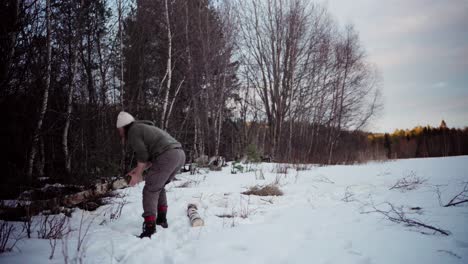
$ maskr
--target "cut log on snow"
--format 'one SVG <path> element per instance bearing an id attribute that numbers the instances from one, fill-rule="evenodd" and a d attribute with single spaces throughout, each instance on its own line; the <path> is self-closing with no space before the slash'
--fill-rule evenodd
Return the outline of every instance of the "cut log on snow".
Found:
<path id="1" fill-rule="evenodd" d="M 121 189 L 127 187 L 128 187 L 128 182 L 130 182 L 126 179 L 121 178 L 119 179 L 118 179 L 112 182 L 112 189 L 114 190 Z"/>
<path id="2" fill-rule="evenodd" d="M 188 207 L 187 212 L 187 216 L 188 216 L 192 227 L 196 227 L 203 226 L 204 224 L 204 222 L 200 216 L 197 211 L 198 210 L 196 205 L 194 204 L 189 204 Z"/>
<path id="3" fill-rule="evenodd" d="M 128 186 L 127 181 L 122 178 L 111 181 L 103 180 L 100 182 L 95 184 L 89 189 L 76 192 L 64 195 L 58 194 L 58 196 L 50 199 L 40 200 L 27 199 L 26 197 L 22 197 L 14 204 L 5 205 L 0 202 L 0 219 L 9 220 L 20 220 L 25 217 L 30 217 L 38 214 L 44 211 L 48 211 L 57 212 L 61 211 L 60 208 L 67 207 L 73 207 L 94 197 L 103 195 L 110 191 L 124 188 Z"/>
<path id="4" fill-rule="evenodd" d="M 208 165 L 210 169 L 210 170 L 215 171 L 221 171 L 223 166 L 225 166 L 225 161 L 224 157 L 220 156 L 215 156 L 211 158 Z"/>

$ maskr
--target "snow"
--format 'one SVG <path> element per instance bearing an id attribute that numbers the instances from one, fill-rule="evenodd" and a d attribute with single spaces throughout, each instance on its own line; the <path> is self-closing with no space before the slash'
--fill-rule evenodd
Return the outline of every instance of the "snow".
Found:
<path id="1" fill-rule="evenodd" d="M 257 169 L 263 171 L 266 180 L 257 180 L 254 172 L 231 174 L 229 166 L 218 172 L 208 172 L 196 175 L 182 174 L 177 176 L 180 180 L 167 185 L 169 202 L 168 229 L 159 228 L 151 240 L 134 237 L 141 232 L 141 195 L 144 183 L 132 188 L 120 190 L 126 197 L 116 198 L 114 204 L 102 207 L 95 212 L 75 211 L 71 220 L 73 231 L 68 238 L 57 242 L 57 248 L 53 259 L 49 261 L 50 249 L 49 240 L 34 238 L 21 240 L 13 251 L 0 255 L 0 263 L 64 263 L 62 244 L 68 245 L 69 264 L 80 259 L 86 263 L 291 263 L 468 263 L 468 203 L 453 207 L 442 207 L 435 190 L 440 189 L 441 200 L 444 204 L 461 191 L 468 180 L 468 156 L 459 157 L 401 160 L 349 166 L 315 166 L 308 170 L 296 172 L 292 167 L 287 174 L 276 174 L 277 164 L 260 164 Z M 385 202 L 389 202 L 398 208 L 402 205 L 407 217 L 452 232 L 449 236 L 434 233 L 430 230 L 408 226 L 392 222 L 379 213 L 370 213 L 375 207 L 382 210 L 387 208 Z M 272 197 L 245 196 L 240 193 L 255 185 L 265 185 L 278 180 L 284 196 Z M 196 203 L 206 226 L 194 228 L 190 227 L 186 214 L 187 204 Z M 389 190 L 398 180 L 412 175 L 426 181 L 413 190 Z M 83 232 L 88 225 L 89 230 L 79 254 L 76 249 L 81 219 Z M 119 219 L 111 220 L 109 215 L 123 199 L 127 202 Z M 189 182 L 188 187 L 179 189 L 185 182 Z M 236 215 L 231 218 L 217 216 L 221 215 Z M 421 210 L 411 210 L 410 207 L 421 207 Z M 347 192 L 348 203 L 344 198 Z"/>

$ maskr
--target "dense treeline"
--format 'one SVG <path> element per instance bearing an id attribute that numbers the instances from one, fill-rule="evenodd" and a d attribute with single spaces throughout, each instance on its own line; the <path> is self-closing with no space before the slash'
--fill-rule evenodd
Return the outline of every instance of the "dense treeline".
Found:
<path id="1" fill-rule="evenodd" d="M 385 152 L 385 156 L 390 159 L 436 157 L 463 155 L 468 155 L 468 128 L 460 129 L 448 128 L 444 120 L 442 121 L 441 126 L 437 128 L 427 126 L 423 127 L 419 126 L 409 130 L 397 130 L 391 134 L 374 134 L 369 136 L 370 141 L 375 151 Z"/>

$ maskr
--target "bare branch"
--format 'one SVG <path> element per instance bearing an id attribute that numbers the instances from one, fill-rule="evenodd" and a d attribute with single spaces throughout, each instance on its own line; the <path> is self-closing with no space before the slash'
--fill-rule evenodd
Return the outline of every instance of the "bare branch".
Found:
<path id="1" fill-rule="evenodd" d="M 457 205 L 468 202 L 468 182 L 466 182 L 464 187 L 462 191 L 453 197 L 444 207 L 456 206 Z"/>
<path id="2" fill-rule="evenodd" d="M 350 190 L 350 186 L 347 186 L 345 191 L 344 198 L 340 199 L 345 202 L 350 202 L 355 201 L 354 196 L 355 194 Z"/>
<path id="3" fill-rule="evenodd" d="M 16 228 L 14 224 L 6 221 L 2 221 L 0 225 L 0 253 L 10 251 L 15 247 L 18 242 L 24 238 L 23 234 L 24 230 L 24 228 L 20 232 L 16 232 Z"/>
<path id="4" fill-rule="evenodd" d="M 37 230 L 38 238 L 45 239 L 60 239 L 69 232 L 68 227 L 69 221 L 67 216 L 61 215 L 45 215 L 39 223 L 39 230 Z"/>
<path id="5" fill-rule="evenodd" d="M 431 230 L 435 233 L 433 234 L 439 233 L 448 237 L 451 233 L 450 231 L 424 223 L 416 219 L 412 219 L 406 216 L 406 213 L 404 212 L 402 207 L 396 208 L 392 203 L 386 202 L 385 204 L 389 206 L 389 210 L 384 210 L 378 209 L 373 203 L 372 206 L 374 210 L 366 212 L 361 212 L 364 214 L 373 213 L 377 213 L 381 214 L 394 223 L 403 224 L 410 227 L 418 227 Z"/>
<path id="6" fill-rule="evenodd" d="M 415 172 L 411 171 L 408 175 L 403 178 L 399 179 L 389 190 L 398 189 L 403 191 L 408 190 L 413 190 L 417 188 L 420 185 L 426 182 L 427 180 L 423 178 L 419 177 L 417 177 Z"/>

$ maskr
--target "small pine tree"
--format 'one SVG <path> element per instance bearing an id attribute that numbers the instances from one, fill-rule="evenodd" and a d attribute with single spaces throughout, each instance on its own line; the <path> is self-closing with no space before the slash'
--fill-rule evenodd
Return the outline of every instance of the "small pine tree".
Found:
<path id="1" fill-rule="evenodd" d="M 257 145 L 251 144 L 249 144 L 246 148 L 246 153 L 248 161 L 253 162 L 260 162 L 261 160 L 261 158 L 256 146 Z"/>
<path id="2" fill-rule="evenodd" d="M 447 125 L 445 121 L 446 120 L 442 120 L 440 125 L 440 129 L 447 129 Z"/>

